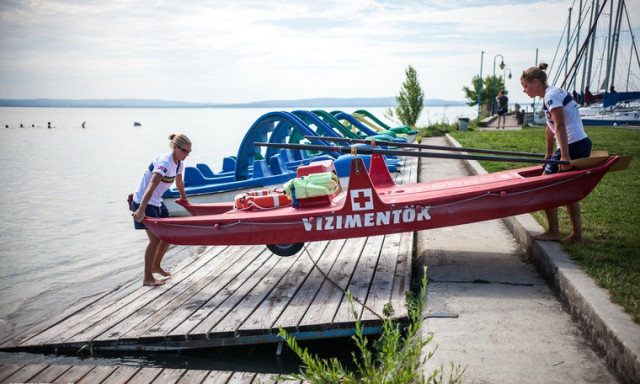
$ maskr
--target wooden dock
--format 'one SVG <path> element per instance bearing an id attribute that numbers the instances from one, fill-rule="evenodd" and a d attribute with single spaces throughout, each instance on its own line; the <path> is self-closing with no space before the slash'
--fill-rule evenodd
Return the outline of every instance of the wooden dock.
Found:
<path id="1" fill-rule="evenodd" d="M 143 368 L 126 366 L 56 365 L 0 365 L 0 383 L 4 384 L 15 383 L 73 383 L 77 384 L 148 383 L 158 382 L 164 384 L 254 384 L 259 383 L 266 384 L 277 383 L 272 378 L 274 374 L 239 372 L 153 368 Z M 299 383 L 302 381 L 286 381 L 286 383 Z"/>
<path id="2" fill-rule="evenodd" d="M 414 234 L 408 233 L 309 243 L 306 249 L 291 257 L 274 256 L 265 246 L 224 246 L 202 247 L 198 256 L 187 257 L 172 271 L 173 275 L 163 287 L 143 287 L 138 281 L 116 288 L 90 303 L 80 304 L 0 345 L 3 351 L 75 352 L 84 347 L 96 350 L 134 350 L 138 351 L 173 350 L 279 342 L 278 329 L 282 327 L 299 340 L 349 336 L 355 333 L 355 320 L 345 291 L 350 291 L 356 300 L 354 306 L 361 315 L 367 333 L 378 333 L 382 324 L 383 307 L 390 302 L 395 312 L 392 318 L 403 320 L 407 318 L 405 292 L 409 290 L 411 275 L 411 262 Z M 400 173 L 392 174 L 398 184 L 416 182 L 418 169 L 416 158 L 408 158 Z M 186 252 L 187 247 L 175 247 L 172 252 Z"/>

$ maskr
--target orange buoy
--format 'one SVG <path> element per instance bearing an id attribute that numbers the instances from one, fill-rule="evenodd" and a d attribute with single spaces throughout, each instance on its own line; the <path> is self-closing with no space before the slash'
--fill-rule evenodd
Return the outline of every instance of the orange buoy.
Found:
<path id="1" fill-rule="evenodd" d="M 252 191 L 247 192 L 236 195 L 234 208 L 240 210 L 246 210 L 269 209 L 287 206 L 292 204 L 292 201 L 281 191 L 265 189 L 264 190 Z"/>

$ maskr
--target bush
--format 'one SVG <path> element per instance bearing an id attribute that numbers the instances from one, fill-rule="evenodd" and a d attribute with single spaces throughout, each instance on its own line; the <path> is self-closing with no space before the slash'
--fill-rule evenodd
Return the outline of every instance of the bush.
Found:
<path id="1" fill-rule="evenodd" d="M 443 136 L 448 133 L 458 130 L 458 123 L 453 124 L 446 122 L 439 122 L 441 123 L 432 124 L 427 127 L 421 128 L 416 138 L 416 141 L 419 142 L 421 141 L 423 137 L 434 137 Z"/>
<path id="2" fill-rule="evenodd" d="M 390 305 L 385 307 L 382 334 L 372 345 L 373 353 L 369 344 L 369 339 L 363 335 L 363 327 L 353 305 L 353 297 L 347 292 L 356 324 L 356 333 L 352 338 L 361 356 L 351 355 L 358 371 L 350 373 L 335 357 L 328 360 L 311 355 L 306 348 L 300 348 L 294 337 L 288 335 L 284 329 L 280 328 L 280 335 L 291 349 L 302 359 L 303 365 L 299 374 L 275 377 L 276 380 L 305 380 L 311 383 L 375 383 L 386 384 L 443 383 L 444 371 L 442 366 L 426 377 L 423 370 L 424 364 L 435 354 L 435 349 L 423 357 L 422 348 L 432 341 L 433 335 L 423 340 L 421 331 L 422 313 L 426 299 L 427 274 L 425 269 L 419 296 L 407 293 L 407 302 L 409 310 L 409 323 L 403 330 L 398 323 L 388 318 L 393 311 Z M 464 370 L 460 366 L 454 367 L 453 362 L 447 383 L 461 383 Z"/>

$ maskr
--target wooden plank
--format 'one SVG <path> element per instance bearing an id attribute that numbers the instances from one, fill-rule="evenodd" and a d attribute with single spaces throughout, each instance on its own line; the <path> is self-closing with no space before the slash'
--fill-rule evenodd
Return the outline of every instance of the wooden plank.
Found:
<path id="1" fill-rule="evenodd" d="M 373 310 L 375 314 L 368 310 L 363 311 L 361 319 L 364 321 L 369 320 L 380 320 L 378 316 L 384 317 L 383 310 L 385 305 L 390 302 L 398 255 L 398 248 L 400 244 L 401 234 L 393 234 L 391 235 L 385 235 L 383 240 L 382 247 L 374 273 L 373 278 L 370 284 L 371 286 L 365 303 L 367 307 Z"/>
<path id="2" fill-rule="evenodd" d="M 210 373 L 210 371 L 202 370 L 185 370 L 184 374 L 180 378 L 175 384 L 195 384 L 202 383 L 205 379 Z"/>
<path id="3" fill-rule="evenodd" d="M 277 374 L 273 374 L 259 373 L 261 374 L 256 374 L 252 383 L 255 384 L 268 384 L 285 383 L 289 384 L 290 383 L 298 383 L 301 381 L 288 381 L 280 380 L 282 381 L 274 380 L 274 377 L 277 377 Z"/>
<path id="4" fill-rule="evenodd" d="M 62 383 L 74 383 L 78 382 L 90 372 L 95 368 L 95 366 L 89 365 L 74 365 L 62 375 L 58 377 L 57 382 Z"/>
<path id="5" fill-rule="evenodd" d="M 115 369 L 101 384 L 125 384 L 142 368 L 136 367 L 124 366 L 120 366 Z"/>
<path id="6" fill-rule="evenodd" d="M 88 339 L 94 342 L 106 341 L 105 342 L 116 340 L 121 341 L 122 335 L 135 326 L 141 323 L 151 317 L 177 297 L 191 286 L 196 283 L 209 272 L 210 268 L 215 268 L 217 257 L 220 252 L 227 249 L 218 249 L 219 252 L 212 253 L 205 264 L 203 263 L 196 268 L 190 269 L 189 273 L 183 272 L 184 278 L 178 281 L 171 283 L 171 286 L 166 286 L 157 287 L 161 292 L 150 300 L 147 300 L 143 307 L 134 306 L 135 309 L 130 312 L 113 326 L 102 330 L 92 339 Z M 85 334 L 80 334 L 74 338 L 69 341 L 80 338 L 87 339 Z M 98 331 L 94 330 L 91 334 L 92 336 Z"/>
<path id="7" fill-rule="evenodd" d="M 314 263 L 309 259 L 309 255 L 315 259 L 321 258 L 329 242 L 324 240 L 323 242 L 312 242 L 301 251 L 296 261 L 290 270 L 283 275 L 277 285 L 275 285 L 267 297 L 247 318 L 236 331 L 236 335 L 247 335 L 272 333 L 274 328 L 277 328 L 276 322 L 282 313 L 288 306 L 300 287 L 308 278 Z"/>
<path id="8" fill-rule="evenodd" d="M 53 326 L 38 333 L 21 343 L 21 346 L 35 346 L 47 344 L 53 344 L 65 339 L 65 335 L 82 329 L 93 323 L 98 321 L 104 316 L 117 310 L 123 303 L 127 303 L 137 299 L 145 293 L 151 287 L 146 287 L 142 289 L 138 288 L 120 301 L 114 302 L 105 300 L 85 308 Z"/>
<path id="9" fill-rule="evenodd" d="M 204 295 L 209 295 L 210 297 L 204 305 L 199 308 L 171 333 L 178 335 L 187 335 L 187 339 L 203 339 L 207 337 L 207 332 L 219 319 L 212 315 L 216 310 L 233 292 L 241 287 L 245 280 L 251 276 L 256 271 L 264 267 L 265 263 L 274 257 L 261 246 L 249 247 L 249 251 L 244 257 L 250 264 L 235 265 L 227 274 L 223 275 L 221 280 L 211 283 L 200 292 Z M 202 323 L 206 321 L 206 325 Z"/>
<path id="10" fill-rule="evenodd" d="M 211 260 L 220 250 L 212 248 L 213 252 L 205 252 L 197 259 L 181 270 L 176 272 L 171 278 L 171 282 L 169 286 L 150 287 L 141 287 L 140 290 L 145 295 L 140 295 L 136 298 L 130 297 L 117 303 L 103 313 L 97 315 L 89 322 L 75 325 L 66 332 L 49 341 L 50 344 L 61 344 L 86 343 L 93 340 L 96 337 L 128 317 L 129 315 L 146 306 L 147 304 L 171 289 L 171 286 L 178 284 Z"/>
<path id="11" fill-rule="evenodd" d="M 3 382 L 6 378 L 10 376 L 17 371 L 23 367 L 21 365 L 11 364 L 0 364 L 0 382 Z"/>
<path id="12" fill-rule="evenodd" d="M 231 332 L 235 335 L 237 330 L 241 324 L 245 322 L 250 315 L 254 312 L 255 308 L 259 307 L 282 279 L 285 276 L 291 272 L 291 270 L 301 258 L 303 253 L 301 252 L 297 255 L 283 258 L 257 282 L 253 288 L 238 302 L 234 310 L 232 311 L 219 322 L 216 325 L 211 331 L 211 333 L 227 333 Z"/>
<path id="13" fill-rule="evenodd" d="M 80 301 L 72 306 L 62 311 L 57 315 L 50 318 L 29 329 L 20 335 L 5 342 L 2 347 L 11 348 L 23 344 L 27 346 L 32 345 L 38 345 L 41 343 L 31 343 L 26 341 L 46 331 L 50 332 L 55 330 L 55 326 L 73 317 L 74 322 L 86 322 L 86 318 L 98 312 L 107 308 L 115 302 L 120 300 L 136 291 L 141 289 L 139 281 L 130 281 L 111 290 L 100 294 L 91 299 Z M 176 269 L 180 269 L 191 262 L 193 257 L 185 257 L 178 264 Z M 175 254 L 187 253 L 185 247 L 180 248 L 175 248 Z M 61 327 L 66 328 L 69 324 L 65 324 Z"/>
<path id="14" fill-rule="evenodd" d="M 69 370 L 70 366 L 66 365 L 49 365 L 48 367 L 33 377 L 29 379 L 29 382 L 38 383 L 50 383 L 57 382 L 57 378 L 63 374 L 68 370 Z"/>
<path id="15" fill-rule="evenodd" d="M 333 327 L 336 314 L 345 296 L 344 292 L 348 286 L 367 238 L 362 238 L 343 240 L 343 246 L 332 248 L 330 252 L 335 252 L 335 261 L 330 268 L 322 267 L 324 273 L 329 277 L 331 281 L 327 280 L 323 275 L 319 274 L 316 281 L 322 285 L 316 285 L 317 294 L 310 300 L 301 295 L 298 300 L 305 301 L 309 307 L 304 316 L 300 318 L 297 331 L 307 331 L 329 329 Z M 282 316 L 289 316 L 289 312 L 285 312 Z"/>
<path id="16" fill-rule="evenodd" d="M 256 375 L 255 373 L 243 372 L 234 372 L 227 382 L 227 384 L 251 384 L 253 381 Z"/>
<path id="17" fill-rule="evenodd" d="M 103 322 L 108 321 L 109 316 L 122 315 L 126 312 L 123 310 L 133 303 L 139 305 L 143 302 L 142 297 L 148 298 L 162 294 L 162 290 L 155 287 L 149 287 L 139 286 L 136 290 L 116 302 L 105 300 L 98 303 L 94 306 L 87 307 L 86 309 L 27 340 L 20 345 L 23 346 L 37 346 L 45 344 L 60 344 L 72 336 L 89 328 L 95 327 Z M 206 252 L 177 272 L 171 279 L 178 280 L 192 268 L 204 263 L 211 257 L 211 252 L 215 253 L 219 247 L 212 247 Z M 152 295 L 144 295 L 148 293 Z"/>
<path id="18" fill-rule="evenodd" d="M 10 339 L 4 340 L 0 346 L 2 348 L 13 348 L 18 346 L 37 335 L 53 327 L 69 318 L 69 317 L 74 316 L 79 312 L 84 310 L 88 307 L 99 305 L 111 292 L 105 292 L 94 297 L 76 302 L 71 307 L 63 309 L 57 314 L 50 317 L 28 329 L 24 332 L 18 335 L 9 335 Z M 130 283 L 125 285 L 123 289 L 129 288 L 132 284 Z"/>
<path id="19" fill-rule="evenodd" d="M 137 371 L 126 384 L 144 384 L 151 383 L 156 381 L 168 384 L 176 382 L 172 381 L 164 380 L 160 381 L 160 378 L 156 379 L 163 370 L 162 368 L 152 367 L 144 367 Z"/>
<path id="20" fill-rule="evenodd" d="M 380 253 L 384 236 L 373 236 L 368 238 L 361 256 L 346 290 L 350 291 L 354 299 L 352 306 L 347 297 L 344 298 L 334 320 L 334 323 L 353 324 L 355 323 L 353 312 L 354 310 L 361 317 L 364 307 L 359 303 L 365 303 L 366 301 L 370 286 Z"/>
<path id="21" fill-rule="evenodd" d="M 115 366 L 96 366 L 85 376 L 76 383 L 79 384 L 96 384 L 101 383 L 114 372 L 118 368 Z"/>
<path id="22" fill-rule="evenodd" d="M 72 316 L 75 323 L 86 323 L 90 317 L 106 308 L 110 308 L 114 303 L 135 292 L 141 294 L 139 281 L 131 281 L 95 298 L 94 300 L 82 301 L 63 311 L 59 315 L 46 320 L 34 327 L 28 330 L 19 337 L 9 341 L 2 346 L 7 347 L 21 345 L 38 345 L 42 344 L 59 333 L 60 329 L 64 329 L 68 328 L 68 321 Z M 179 269 L 193 261 L 191 257 L 185 257 L 178 265 L 175 269 Z M 186 253 L 181 248 L 176 248 L 175 254 Z M 38 340 L 31 340 L 35 335 L 40 335 Z M 47 340 L 47 335 L 51 335 L 48 339 Z"/>
<path id="23" fill-rule="evenodd" d="M 184 376 L 188 370 L 182 369 L 163 369 L 154 382 L 160 384 L 171 384 L 179 382 Z M 192 383 L 196 383 L 194 380 Z"/>
<path id="24" fill-rule="evenodd" d="M 209 373 L 202 383 L 203 384 L 226 384 L 231 376 L 232 376 L 233 372 L 223 371 L 210 371 Z"/>
<path id="25" fill-rule="evenodd" d="M 243 257 L 247 251 L 247 247 L 229 247 L 227 251 L 217 256 L 214 264 L 208 264 L 209 273 L 202 279 L 185 291 L 168 306 L 162 308 L 144 322 L 135 327 L 123 337 L 127 338 L 152 339 L 172 335 L 173 338 L 187 339 L 186 333 L 181 334 L 172 331 L 192 315 L 197 309 L 201 307 L 216 293 L 204 289 L 210 286 L 222 289 L 229 282 L 228 278 L 234 275 L 236 270 L 240 270 L 250 262 L 249 258 Z"/>
<path id="26" fill-rule="evenodd" d="M 238 287 L 236 283 L 236 289 L 221 302 L 214 311 L 209 314 L 193 331 L 196 333 L 203 333 L 210 337 L 220 338 L 221 337 L 233 337 L 233 333 L 225 332 L 226 328 L 219 332 L 214 331 L 216 325 L 222 321 L 232 310 L 236 309 L 238 304 L 269 272 L 273 268 L 282 261 L 281 257 L 271 254 L 264 264 L 258 269 L 251 274 L 243 274 L 244 278 L 239 281 L 243 281 Z M 215 333 L 215 337 L 210 335 Z"/>
<path id="27" fill-rule="evenodd" d="M 413 250 L 414 232 L 409 232 L 405 233 L 402 233 L 398 252 L 398 257 L 395 274 L 393 281 L 393 286 L 391 290 L 391 302 L 395 311 L 396 317 L 400 317 L 404 318 L 408 317 L 408 308 L 406 304 L 405 292 L 409 291 L 412 277 L 412 260 Z"/>
<path id="28" fill-rule="evenodd" d="M 168 316 L 172 316 L 173 311 L 183 305 L 194 295 L 226 269 L 229 262 L 236 254 L 232 252 L 223 252 L 223 255 L 218 254 L 207 263 L 179 283 L 173 286 L 161 296 L 151 302 L 141 310 L 135 312 L 119 323 L 94 339 L 96 341 L 118 338 L 121 343 L 139 339 L 140 335 L 153 328 L 160 321 Z M 168 330 L 163 329 L 162 338 Z"/>
<path id="29" fill-rule="evenodd" d="M 3 380 L 3 383 L 27 383 L 30 379 L 38 374 L 47 368 L 47 365 L 42 365 L 26 365 L 19 368 L 19 369 Z"/>

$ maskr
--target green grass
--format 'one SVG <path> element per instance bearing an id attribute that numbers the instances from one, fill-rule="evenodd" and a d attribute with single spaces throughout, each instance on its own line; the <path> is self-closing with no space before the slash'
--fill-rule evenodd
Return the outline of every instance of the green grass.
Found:
<path id="1" fill-rule="evenodd" d="M 563 250 L 582 266 L 598 285 L 609 290 L 612 302 L 620 304 L 636 323 L 640 323 L 640 208 L 640 130 L 610 127 L 587 127 L 586 130 L 593 143 L 593 150 L 606 150 L 612 155 L 633 155 L 634 159 L 627 170 L 607 174 L 591 194 L 581 201 L 584 240 L 582 244 L 562 244 Z M 545 147 L 545 127 L 529 127 L 519 131 L 489 131 L 449 132 L 464 147 L 469 147 L 544 153 Z M 522 164 L 481 161 L 481 165 L 489 172 L 493 172 L 526 166 Z M 560 208 L 560 229 L 564 235 L 569 235 L 571 230 L 570 222 L 565 208 Z M 546 229 L 546 218 L 540 211 L 533 215 Z"/>

